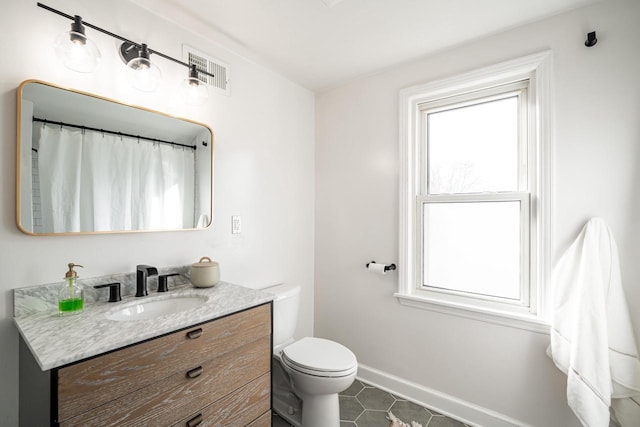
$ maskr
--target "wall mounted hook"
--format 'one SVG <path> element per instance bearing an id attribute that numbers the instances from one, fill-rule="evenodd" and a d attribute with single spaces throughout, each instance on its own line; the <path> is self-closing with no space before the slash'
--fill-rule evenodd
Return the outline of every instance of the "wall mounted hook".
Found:
<path id="1" fill-rule="evenodd" d="M 594 31 L 587 33 L 587 38 L 585 42 L 585 46 L 590 47 L 594 46 L 597 42 L 596 32 Z"/>

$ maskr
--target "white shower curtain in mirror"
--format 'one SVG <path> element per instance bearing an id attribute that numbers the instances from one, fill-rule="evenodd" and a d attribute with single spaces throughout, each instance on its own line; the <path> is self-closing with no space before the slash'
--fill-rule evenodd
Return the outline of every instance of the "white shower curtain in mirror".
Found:
<path id="1" fill-rule="evenodd" d="M 194 152 L 190 149 L 155 143 L 147 140 L 44 124 L 41 134 L 38 152 L 43 216 L 43 232 L 107 231 L 111 230 L 192 228 L 194 221 Z"/>

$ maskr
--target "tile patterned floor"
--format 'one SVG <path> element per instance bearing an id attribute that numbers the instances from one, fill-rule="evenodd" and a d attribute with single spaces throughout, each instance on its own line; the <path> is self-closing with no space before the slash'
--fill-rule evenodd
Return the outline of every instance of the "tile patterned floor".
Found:
<path id="1" fill-rule="evenodd" d="M 426 427 L 469 427 L 465 424 L 413 403 L 376 388 L 360 381 L 356 380 L 352 386 L 339 395 L 341 427 L 389 427 L 390 422 L 387 418 L 387 412 L 391 411 L 396 417 L 405 422 L 416 421 Z M 285 421 L 274 415 L 272 427 L 290 427 Z"/>

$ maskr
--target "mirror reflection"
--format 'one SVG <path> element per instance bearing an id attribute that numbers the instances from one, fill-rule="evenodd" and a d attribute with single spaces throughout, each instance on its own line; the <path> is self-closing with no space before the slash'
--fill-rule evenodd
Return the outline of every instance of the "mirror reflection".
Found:
<path id="1" fill-rule="evenodd" d="M 49 83 L 30 80 L 18 87 L 18 130 L 17 217 L 18 227 L 27 234 L 98 233 L 206 228 L 210 225 L 212 214 L 212 170 L 213 134 L 206 125 L 127 105 L 81 92 L 57 87 Z"/>

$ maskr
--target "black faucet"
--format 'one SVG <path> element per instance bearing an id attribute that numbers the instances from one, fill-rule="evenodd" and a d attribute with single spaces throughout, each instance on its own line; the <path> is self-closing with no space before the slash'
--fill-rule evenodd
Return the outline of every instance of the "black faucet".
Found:
<path id="1" fill-rule="evenodd" d="M 158 283 L 157 292 L 166 292 L 169 290 L 168 287 L 168 278 L 174 276 L 179 276 L 179 273 L 169 273 L 171 274 L 166 274 L 158 276 Z"/>
<path id="2" fill-rule="evenodd" d="M 137 274 L 136 287 L 136 297 L 142 297 L 148 295 L 147 288 L 147 276 L 154 276 L 158 274 L 157 268 L 147 265 L 137 265 L 136 270 Z"/>
<path id="3" fill-rule="evenodd" d="M 109 289 L 109 297 L 108 302 L 117 302 L 121 301 L 121 283 L 119 282 L 115 282 L 113 283 L 98 285 L 94 286 L 96 289 L 108 287 Z"/>

